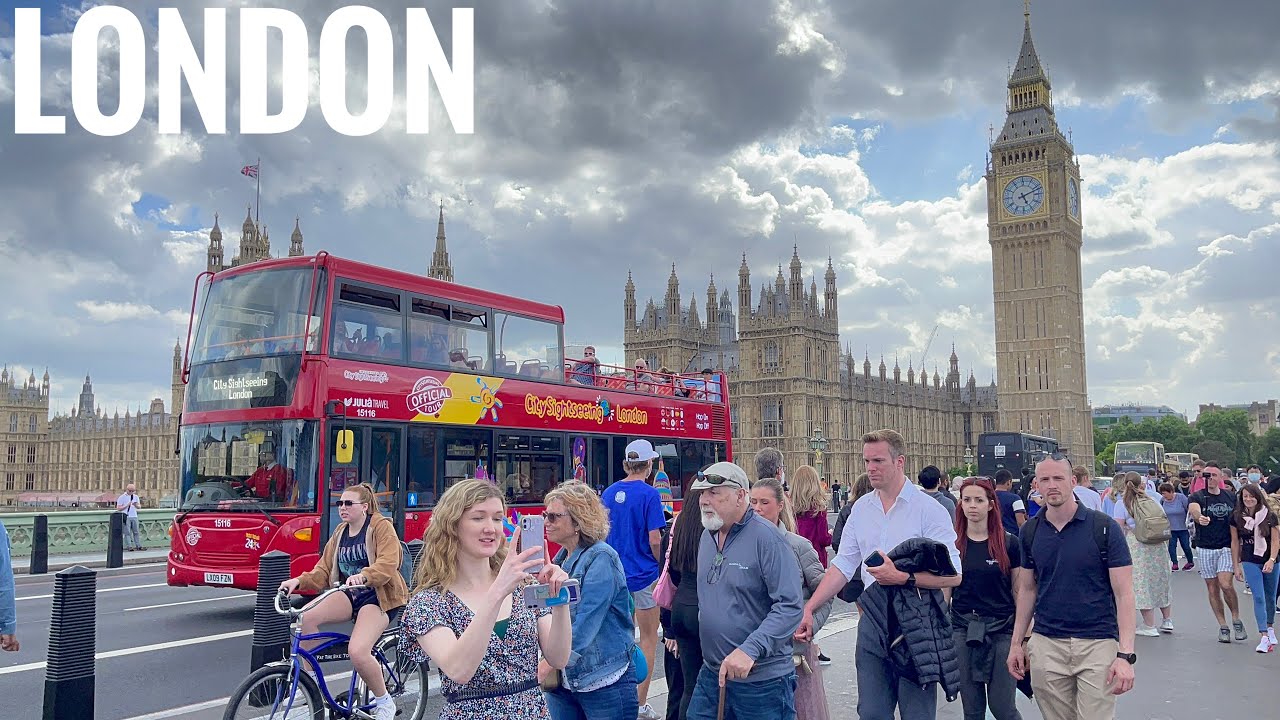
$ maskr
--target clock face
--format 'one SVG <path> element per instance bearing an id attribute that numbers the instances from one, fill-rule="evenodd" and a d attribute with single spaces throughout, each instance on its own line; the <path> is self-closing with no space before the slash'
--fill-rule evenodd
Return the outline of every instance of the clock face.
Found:
<path id="1" fill-rule="evenodd" d="M 1068 178 L 1068 210 L 1071 216 L 1078 219 L 1080 215 L 1080 207 L 1079 192 L 1077 182 L 1074 178 Z"/>
<path id="2" fill-rule="evenodd" d="M 1041 206 L 1044 196 L 1044 190 L 1040 181 L 1033 177 L 1024 175 L 1012 179 L 1006 186 L 1003 192 L 1003 203 L 1006 210 L 1011 214 L 1019 216 L 1024 216 L 1032 214 Z"/>

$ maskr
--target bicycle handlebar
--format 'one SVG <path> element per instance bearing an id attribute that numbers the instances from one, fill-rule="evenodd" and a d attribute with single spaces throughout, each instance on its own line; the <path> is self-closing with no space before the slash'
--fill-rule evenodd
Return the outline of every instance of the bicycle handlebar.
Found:
<path id="1" fill-rule="evenodd" d="M 277 613 L 294 618 L 299 617 L 330 595 L 343 590 L 342 585 L 335 585 L 317 596 L 301 608 L 295 609 L 291 607 L 286 608 L 281 606 L 282 601 L 289 597 L 290 593 L 283 589 L 278 590 L 275 599 L 275 608 Z"/>

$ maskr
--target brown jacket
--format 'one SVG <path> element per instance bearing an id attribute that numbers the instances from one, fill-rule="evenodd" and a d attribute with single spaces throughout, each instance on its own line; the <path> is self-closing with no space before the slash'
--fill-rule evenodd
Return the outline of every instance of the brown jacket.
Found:
<path id="1" fill-rule="evenodd" d="M 375 589 L 380 607 L 385 611 L 404 606 L 408 600 L 408 589 L 400 573 L 401 557 L 401 544 L 392 522 L 380 514 L 370 515 L 370 523 L 366 533 L 366 550 L 370 565 L 362 570 L 367 586 Z M 348 524 L 344 522 L 335 529 L 325 547 L 320 559 L 313 570 L 300 576 L 300 588 L 320 592 L 340 577 L 336 554 L 341 538 L 348 532 Z"/>

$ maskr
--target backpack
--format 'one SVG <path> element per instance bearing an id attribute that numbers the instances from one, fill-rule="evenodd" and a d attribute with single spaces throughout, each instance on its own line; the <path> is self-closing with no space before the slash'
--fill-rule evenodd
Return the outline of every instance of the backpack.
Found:
<path id="1" fill-rule="evenodd" d="M 400 542 L 401 550 L 400 573 L 411 592 L 413 584 L 412 578 L 415 566 L 413 557 L 409 550 L 407 543 L 402 540 Z"/>
<path id="2" fill-rule="evenodd" d="M 1134 533 L 1135 539 L 1144 544 L 1153 545 L 1166 543 L 1171 537 L 1171 530 L 1167 515 L 1157 503 L 1147 495 L 1143 494 L 1138 497 L 1134 507 L 1130 512 L 1135 522 Z"/>
<path id="3" fill-rule="evenodd" d="M 1109 571 L 1109 533 L 1113 520 L 1103 512 L 1085 508 L 1086 512 L 1091 515 L 1093 526 L 1093 535 L 1104 570 Z M 1042 512 L 1027 520 L 1022 527 L 1023 539 L 1021 543 L 1022 566 L 1034 572 L 1036 568 L 1033 555 L 1034 539 L 1035 533 L 1044 516 Z"/>

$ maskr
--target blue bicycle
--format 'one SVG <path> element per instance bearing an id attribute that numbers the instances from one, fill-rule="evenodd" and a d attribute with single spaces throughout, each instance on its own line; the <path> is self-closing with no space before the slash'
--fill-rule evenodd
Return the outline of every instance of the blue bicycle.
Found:
<path id="1" fill-rule="evenodd" d="M 343 693 L 331 694 L 321 663 L 348 660 L 347 647 L 349 635 L 333 632 L 302 634 L 299 618 L 329 595 L 343 589 L 336 587 L 327 590 L 299 609 L 282 606 L 288 595 L 282 591 L 275 598 L 276 612 L 290 617 L 292 642 L 289 654 L 282 660 L 265 665 L 249 675 L 232 694 L 224 715 L 224 720 L 324 720 L 328 718 L 372 719 L 375 705 L 372 694 L 355 672 L 350 672 L 350 682 Z M 428 668 L 426 663 L 415 663 L 409 658 L 400 656 L 397 650 L 398 624 L 393 623 L 374 646 L 373 654 L 381 667 L 388 690 L 395 703 L 399 720 L 422 720 L 427 705 Z M 316 647 L 305 649 L 302 642 L 321 641 Z"/>

